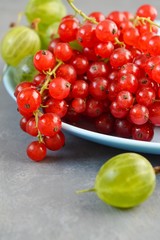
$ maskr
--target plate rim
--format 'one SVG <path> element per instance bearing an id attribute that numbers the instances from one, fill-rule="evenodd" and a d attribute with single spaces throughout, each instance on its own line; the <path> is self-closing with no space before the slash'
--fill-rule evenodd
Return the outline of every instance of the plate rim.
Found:
<path id="1" fill-rule="evenodd" d="M 96 142 L 98 144 L 104 145 L 106 146 L 115 148 L 120 149 L 132 151 L 144 153 L 155 154 L 160 154 L 160 143 L 156 142 L 150 142 L 137 140 L 125 138 L 109 135 L 104 134 L 81 128 L 64 122 L 62 122 L 62 130 L 63 130 L 71 134 L 84 139 L 88 140 L 92 142 Z M 15 102 L 17 100 L 16 99 L 14 95 L 14 88 L 12 84 L 11 86 L 9 74 L 11 70 L 10 70 L 8 66 L 5 66 L 3 70 L 2 77 L 2 79 L 5 89 Z"/>

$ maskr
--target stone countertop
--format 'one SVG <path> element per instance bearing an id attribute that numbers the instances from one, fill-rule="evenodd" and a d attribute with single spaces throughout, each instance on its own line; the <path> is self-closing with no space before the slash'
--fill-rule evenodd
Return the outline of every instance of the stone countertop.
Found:
<path id="1" fill-rule="evenodd" d="M 19 127 L 20 116 L 16 113 L 16 104 L 6 92 L 1 82 L 0 91 L 0 239 L 3 240 L 102 240 L 158 240 L 160 235 L 160 177 L 157 175 L 157 186 L 152 196 L 143 204 L 133 209 L 124 210 L 113 208 L 100 201 L 94 193 L 90 193 L 78 195 L 74 192 L 77 190 L 92 187 L 97 172 L 104 162 L 111 157 L 124 151 L 100 145 L 66 134 L 66 146 L 60 151 L 54 153 L 50 151 L 46 160 L 40 163 L 36 163 L 31 161 L 26 157 L 25 150 L 30 141 L 30 137 L 21 131 Z M 107 13 L 112 10 L 130 10 L 134 12 L 139 5 L 139 1 L 116 1 L 96 0 L 92 1 L 76 0 L 77 6 L 83 8 L 88 13 L 95 10 L 101 10 Z M 0 37 L 1 39 L 11 21 L 15 21 L 18 12 L 22 12 L 27 1 L 22 0 L 0 0 Z M 147 157 L 153 165 L 160 165 L 160 157 L 157 155 L 146 154 L 142 154 Z M 159 0 L 153 0 L 152 3 L 160 11 L 160 4 Z M 2 70 L 4 66 L 4 62 L 0 58 L 0 70 L 2 76 Z M 141 1 L 142 5 L 146 1 Z M 65 0 L 63 2 L 67 5 Z"/>

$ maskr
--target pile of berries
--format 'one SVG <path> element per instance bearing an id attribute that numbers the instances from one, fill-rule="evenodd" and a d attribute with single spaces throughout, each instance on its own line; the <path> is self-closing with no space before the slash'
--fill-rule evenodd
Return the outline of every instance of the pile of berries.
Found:
<path id="1" fill-rule="evenodd" d="M 100 12 L 94 12 L 88 15 L 77 9 L 71 0 L 68 1 L 72 8 L 83 17 L 83 21 L 81 21 L 73 15 L 68 15 L 63 18 L 59 25 L 57 38 L 53 37 L 47 49 L 38 51 L 35 55 L 33 61 L 34 67 L 40 72 L 34 78 L 32 82 L 23 82 L 16 86 L 15 93 L 19 113 L 23 116 L 20 121 L 20 125 L 23 130 L 32 136 L 38 137 L 38 140 L 32 142 L 27 148 L 27 154 L 33 161 L 40 161 L 45 158 L 47 149 L 55 151 L 64 146 L 65 142 L 65 137 L 61 130 L 63 121 L 78 125 L 82 120 L 94 125 L 96 131 L 105 134 L 114 135 L 122 137 L 145 141 L 151 141 L 154 134 L 154 126 L 160 126 L 160 38 L 157 24 L 154 22 L 157 16 L 157 11 L 152 5 L 143 5 L 137 9 L 135 16 L 128 12 L 124 12 L 114 11 L 106 16 Z"/>

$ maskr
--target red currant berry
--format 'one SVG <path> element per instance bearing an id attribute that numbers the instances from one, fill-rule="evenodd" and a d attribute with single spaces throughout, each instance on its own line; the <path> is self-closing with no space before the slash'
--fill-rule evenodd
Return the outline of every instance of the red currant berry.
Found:
<path id="1" fill-rule="evenodd" d="M 60 24 L 58 29 L 58 33 L 61 40 L 65 42 L 69 42 L 75 40 L 76 38 L 77 32 L 79 28 L 79 22 L 73 18 L 65 18 L 67 19 L 63 19 Z"/>
<path id="2" fill-rule="evenodd" d="M 27 117 L 22 117 L 20 120 L 19 124 L 21 129 L 25 132 L 26 132 L 26 126 L 28 119 Z"/>
<path id="3" fill-rule="evenodd" d="M 49 87 L 49 92 L 50 94 L 53 98 L 61 100 L 65 98 L 69 95 L 70 91 L 70 83 L 66 80 L 64 78 L 58 77 L 56 78 L 55 78 L 50 82 Z"/>
<path id="4" fill-rule="evenodd" d="M 103 101 L 102 100 L 104 108 L 104 113 L 109 113 L 110 109 L 109 108 L 111 103 L 109 99 L 108 98 L 106 99 Z"/>
<path id="5" fill-rule="evenodd" d="M 149 23 L 150 22 L 145 22 L 145 24 L 140 24 L 137 26 L 136 27 L 138 30 L 140 34 L 140 35 L 146 33 L 150 32 L 155 34 L 156 33 L 157 35 L 158 31 L 158 27 Z"/>
<path id="6" fill-rule="evenodd" d="M 143 105 L 137 104 L 135 104 L 130 110 L 129 115 L 131 122 L 137 125 L 141 125 L 146 123 L 149 119 L 149 112 L 148 108 Z"/>
<path id="7" fill-rule="evenodd" d="M 130 46 L 129 49 L 132 55 L 133 59 L 139 56 L 141 56 L 141 54 L 142 54 L 140 50 L 139 50 L 135 47 L 134 46 Z"/>
<path id="8" fill-rule="evenodd" d="M 40 72 L 52 70 L 55 66 L 56 64 L 56 60 L 53 54 L 53 53 L 48 50 L 41 50 L 37 52 L 34 56 L 33 63 L 34 63 L 34 67 Z"/>
<path id="9" fill-rule="evenodd" d="M 118 68 L 122 66 L 127 63 L 128 63 L 132 61 L 132 55 L 130 51 L 126 49 L 121 47 L 122 48 L 118 48 L 114 50 L 110 57 L 110 63 L 113 68 Z"/>
<path id="10" fill-rule="evenodd" d="M 147 56 L 147 54 L 143 54 L 142 52 L 142 54 L 137 56 L 133 59 L 133 63 L 138 66 L 141 70 L 145 70 L 146 63 L 147 61 L 150 57 L 149 53 Z M 144 77 L 145 73 L 144 75 L 142 71 L 142 74 Z"/>
<path id="11" fill-rule="evenodd" d="M 108 99 L 111 101 L 114 101 L 116 99 L 117 95 L 118 91 L 119 93 L 118 88 L 118 84 L 117 83 L 119 82 L 115 81 L 111 81 L 113 82 L 109 82 L 107 90 Z"/>
<path id="12" fill-rule="evenodd" d="M 56 72 L 56 77 L 60 77 L 66 79 L 69 83 L 73 84 L 75 81 L 77 77 L 77 74 L 75 68 L 70 64 L 64 64 L 60 66 Z"/>
<path id="13" fill-rule="evenodd" d="M 153 32 L 148 32 L 141 34 L 139 37 L 138 41 L 138 45 L 139 49 L 145 53 L 149 52 L 148 51 L 148 43 L 151 38 L 155 35 Z"/>
<path id="14" fill-rule="evenodd" d="M 76 80 L 74 84 L 72 85 L 71 92 L 71 96 L 74 98 L 86 98 L 88 95 L 89 89 L 88 91 L 89 87 L 88 83 L 84 80 Z"/>
<path id="15" fill-rule="evenodd" d="M 152 36 L 148 42 L 148 44 L 147 49 L 149 53 L 153 56 L 155 56 L 160 55 L 160 36 L 156 35 L 154 36 Z"/>
<path id="16" fill-rule="evenodd" d="M 24 117 L 28 119 L 33 116 L 33 112 L 27 112 L 20 109 L 17 109 L 17 110 L 19 113 L 20 114 Z"/>
<path id="17" fill-rule="evenodd" d="M 134 18 L 134 16 L 131 12 L 127 11 L 123 11 L 123 13 L 126 17 L 127 20 L 130 20 Z"/>
<path id="18" fill-rule="evenodd" d="M 92 48 L 98 41 L 96 36 L 95 31 L 96 26 L 94 24 L 88 23 L 86 23 L 82 25 L 78 30 L 76 40 L 77 38 L 78 43 L 84 47 L 88 47 Z"/>
<path id="19" fill-rule="evenodd" d="M 46 147 L 44 143 L 41 143 L 37 141 L 33 141 L 33 142 L 29 144 L 29 147 L 28 145 L 26 152 L 27 150 L 27 154 L 30 159 L 37 162 L 42 161 L 46 156 Z"/>
<path id="20" fill-rule="evenodd" d="M 114 42 L 115 39 L 118 35 L 118 28 L 116 24 L 111 20 L 107 19 L 103 21 L 99 22 L 96 28 L 96 37 L 102 42 L 107 42 L 109 41 Z"/>
<path id="21" fill-rule="evenodd" d="M 96 130 L 101 133 L 106 134 L 112 134 L 113 130 L 114 122 L 114 117 L 109 113 L 103 113 L 98 117 L 96 118 L 95 123 Z"/>
<path id="22" fill-rule="evenodd" d="M 24 89 L 18 94 L 17 98 L 17 102 L 18 108 L 24 112 L 26 112 L 30 113 L 35 111 L 40 107 L 41 101 L 41 96 L 39 92 L 34 89 L 30 88 L 26 88 Z"/>
<path id="23" fill-rule="evenodd" d="M 16 87 L 14 92 L 14 96 L 17 97 L 19 93 L 20 92 L 24 89 L 27 88 L 31 88 L 35 89 L 35 87 L 33 83 L 24 81 L 24 82 L 19 83 Z"/>
<path id="24" fill-rule="evenodd" d="M 103 113 L 104 109 L 104 106 L 102 101 L 94 99 L 95 98 L 90 98 L 86 100 L 86 106 L 85 115 L 89 117 L 94 118 L 99 116 Z"/>
<path id="25" fill-rule="evenodd" d="M 97 61 L 98 59 L 95 53 L 94 49 L 88 47 L 84 47 L 83 50 L 83 54 L 88 60 L 89 61 Z"/>
<path id="26" fill-rule="evenodd" d="M 53 113 L 46 113 L 44 114 L 39 118 L 38 123 L 38 128 L 41 134 L 47 136 L 51 136 L 51 137 L 53 136 L 60 131 L 61 127 L 61 120 L 59 116 Z"/>
<path id="27" fill-rule="evenodd" d="M 55 38 L 51 40 L 49 44 L 48 49 L 50 52 L 54 52 L 54 49 L 57 43 L 59 43 L 61 41 L 60 38 Z"/>
<path id="28" fill-rule="evenodd" d="M 126 138 L 131 138 L 132 134 L 132 124 L 126 119 L 116 119 L 114 125 L 114 134 L 119 137 Z"/>
<path id="29" fill-rule="evenodd" d="M 105 43 L 99 43 L 95 46 L 94 51 L 95 49 L 95 53 L 98 57 L 99 56 L 103 58 L 109 58 L 112 53 L 114 50 L 114 46 L 112 42 L 109 41 Z"/>
<path id="30" fill-rule="evenodd" d="M 46 108 L 45 106 L 44 111 L 46 113 L 53 113 L 57 114 L 60 118 L 64 117 L 67 111 L 68 107 L 68 105 L 66 101 L 65 100 L 61 100 L 55 99 L 50 97 L 50 98 L 47 99 L 45 103 Z"/>
<path id="31" fill-rule="evenodd" d="M 138 39 L 140 35 L 138 29 L 134 27 L 133 27 L 126 29 L 126 30 L 123 34 L 123 40 L 125 44 L 132 46 L 137 46 Z"/>
<path id="32" fill-rule="evenodd" d="M 117 70 L 113 70 L 108 76 L 108 79 L 111 81 L 116 81 L 118 78 L 118 71 Z"/>
<path id="33" fill-rule="evenodd" d="M 149 17 L 153 22 L 156 18 L 158 13 L 157 12 L 156 8 L 153 6 L 149 4 L 145 4 L 141 6 L 137 9 L 136 14 L 136 15 L 140 17 L 144 17 L 148 18 Z"/>
<path id="34" fill-rule="evenodd" d="M 138 80 L 139 84 L 139 88 L 138 89 L 148 88 L 148 87 L 153 89 L 155 92 L 156 93 L 158 89 L 158 86 L 156 82 L 151 79 L 147 77 L 143 77 Z"/>
<path id="35" fill-rule="evenodd" d="M 124 90 L 128 91 L 132 93 L 136 93 L 136 92 L 138 88 L 138 81 L 136 77 L 132 74 L 127 74 L 122 76 L 118 79 L 117 88 L 120 91 Z"/>
<path id="36" fill-rule="evenodd" d="M 86 101 L 84 99 L 80 98 L 74 98 L 71 103 L 71 106 L 75 112 L 80 113 L 84 112 L 86 108 Z"/>
<path id="37" fill-rule="evenodd" d="M 134 125 L 132 128 L 132 138 L 136 140 L 145 141 L 151 141 L 154 135 L 154 129 L 153 125 L 148 122 L 142 125 Z"/>
<path id="38" fill-rule="evenodd" d="M 30 135 L 36 137 L 38 134 L 38 129 L 36 125 L 35 117 L 31 117 L 27 122 L 26 127 L 26 132 Z"/>
<path id="39" fill-rule="evenodd" d="M 56 135 L 52 137 L 46 136 L 44 136 L 44 140 L 43 138 L 45 145 L 49 150 L 56 151 L 60 149 L 64 146 L 65 142 L 65 137 L 62 131 L 59 131 Z"/>
<path id="40" fill-rule="evenodd" d="M 107 96 L 108 80 L 106 78 L 100 77 L 95 78 L 91 83 L 90 81 L 89 88 L 89 94 L 96 99 L 102 100 L 106 99 L 108 95 Z"/>
<path id="41" fill-rule="evenodd" d="M 37 74 L 34 78 L 32 83 L 36 86 L 41 86 L 44 82 L 46 78 L 46 75 L 42 73 L 38 73 L 40 74 Z"/>
<path id="42" fill-rule="evenodd" d="M 136 77 L 139 78 L 141 73 L 140 70 L 140 68 L 135 64 L 131 62 L 132 63 L 127 63 L 122 66 L 119 70 L 118 73 L 118 77 L 120 77 L 127 74 L 132 74 Z"/>
<path id="43" fill-rule="evenodd" d="M 122 91 L 117 94 L 116 101 L 120 108 L 125 109 L 129 108 L 133 105 L 134 99 L 133 95 L 128 91 L 124 91 L 126 90 Z"/>
<path id="44" fill-rule="evenodd" d="M 57 59 L 61 59 L 60 60 L 65 62 L 69 60 L 69 58 L 70 60 L 73 54 L 73 52 L 69 44 L 68 43 L 64 43 L 60 42 L 61 43 L 57 43 L 54 49 L 54 54 Z"/>
<path id="45" fill-rule="evenodd" d="M 78 54 L 78 55 L 73 56 L 71 60 L 70 59 L 70 64 L 74 67 L 77 73 L 77 75 L 80 75 L 86 73 L 87 70 L 89 65 L 88 59 L 83 55 L 82 54 Z"/>
<path id="46" fill-rule="evenodd" d="M 160 126 L 160 102 L 158 101 L 153 103 L 148 107 L 149 109 L 149 119 L 153 125 L 154 124 L 156 126 Z"/>
<path id="47" fill-rule="evenodd" d="M 105 16 L 100 12 L 96 11 L 97 12 L 93 12 L 88 15 L 89 17 L 94 18 L 97 22 L 101 22 L 101 21 L 105 20 Z"/>
<path id="48" fill-rule="evenodd" d="M 141 88 L 137 90 L 136 95 L 136 99 L 137 103 L 141 104 L 142 105 L 148 106 L 152 104 L 155 100 L 156 98 L 156 94 L 154 89 L 150 87 L 144 87 L 146 88 Z"/>
<path id="49" fill-rule="evenodd" d="M 121 119 L 126 117 L 128 113 L 128 110 L 123 108 L 120 108 L 117 102 L 115 101 L 113 101 L 110 106 L 110 111 L 112 115 L 116 118 Z"/>
<path id="50" fill-rule="evenodd" d="M 71 105 L 69 105 L 67 113 L 64 118 L 64 122 L 65 121 L 73 125 L 76 125 L 78 122 L 80 118 L 80 114 L 74 111 L 74 110 Z"/>
<path id="51" fill-rule="evenodd" d="M 62 23 L 63 21 L 68 19 L 72 19 L 78 23 L 79 24 L 80 23 L 78 18 L 75 17 L 75 15 L 70 14 L 65 16 L 64 16 L 61 20 Z"/>
<path id="52" fill-rule="evenodd" d="M 87 77 L 91 82 L 94 78 L 98 77 L 102 77 L 106 78 L 108 76 L 109 72 L 109 68 L 107 64 L 103 62 L 92 62 L 89 66 L 87 73 Z"/>
<path id="53" fill-rule="evenodd" d="M 134 27 L 133 26 L 133 23 L 131 21 L 125 20 L 123 21 L 119 24 L 119 26 L 120 32 L 123 37 L 124 32 L 130 28 Z"/>
<path id="54" fill-rule="evenodd" d="M 123 12 L 117 11 L 112 11 L 112 13 L 111 11 L 107 17 L 107 19 L 109 19 L 116 23 L 117 26 L 119 27 L 122 21 L 123 22 L 127 20 L 125 14 Z"/>
<path id="55" fill-rule="evenodd" d="M 160 63 L 159 63 L 157 64 L 156 64 L 152 71 L 152 79 L 159 84 L 160 84 Z"/>
<path id="56" fill-rule="evenodd" d="M 146 62 L 145 60 L 145 66 L 144 67 L 145 71 L 151 79 L 152 77 L 152 71 L 156 65 L 160 62 L 160 56 L 153 56 L 149 58 L 148 58 Z"/>

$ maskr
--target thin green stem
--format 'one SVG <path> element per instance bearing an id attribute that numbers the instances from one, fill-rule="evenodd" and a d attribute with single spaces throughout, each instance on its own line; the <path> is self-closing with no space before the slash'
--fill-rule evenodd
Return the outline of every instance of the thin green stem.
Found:
<path id="1" fill-rule="evenodd" d="M 76 7 L 73 2 L 75 1 L 72 0 L 67 0 L 69 4 L 75 12 L 76 13 L 77 13 L 84 18 L 84 19 L 89 21 L 95 24 L 99 24 L 98 23 L 95 19 L 95 18 L 88 17 L 85 13 Z"/>
<path id="2" fill-rule="evenodd" d="M 34 112 L 35 120 L 37 130 L 38 128 L 38 125 L 39 115 L 42 113 L 38 110 Z M 39 142 L 43 142 L 43 137 L 38 129 L 38 134 L 37 137 Z"/>
<path id="3" fill-rule="evenodd" d="M 52 71 L 45 72 L 46 76 L 47 76 L 45 81 L 41 88 L 40 93 L 41 97 L 43 94 L 43 93 L 47 88 L 48 90 L 48 86 L 51 80 L 51 76 L 54 75 L 55 78 L 56 76 L 56 72 L 60 65 L 64 63 L 63 62 L 58 60 L 57 61 L 58 62 L 57 64 Z M 41 114 L 42 114 L 40 110 L 38 109 L 39 110 L 35 111 L 34 116 L 35 116 L 36 128 L 38 129 L 38 122 L 40 113 Z M 40 132 L 39 129 L 38 131 L 38 135 L 37 135 L 39 142 L 43 142 L 43 137 Z M 41 105 L 42 108 L 45 106 Z"/>
<path id="4" fill-rule="evenodd" d="M 38 129 L 38 135 L 37 136 L 38 140 L 40 143 L 43 142 L 43 137 Z"/>
<path id="5" fill-rule="evenodd" d="M 122 46 L 120 47 L 125 47 L 125 43 L 120 41 L 119 40 L 116 36 L 115 39 L 115 44 Z"/>
<path id="6" fill-rule="evenodd" d="M 51 75 L 55 75 L 53 76 L 56 77 L 56 72 L 59 67 L 63 64 L 63 62 L 59 60 L 58 61 L 57 59 L 58 63 L 55 67 L 51 72 Z"/>
<path id="7" fill-rule="evenodd" d="M 139 23 L 146 24 L 147 21 L 150 25 L 150 30 L 152 30 L 152 26 L 158 26 L 156 27 L 160 28 L 160 25 L 159 25 L 151 20 L 150 17 L 145 18 L 147 17 L 140 17 L 138 16 L 133 20 L 134 26 L 137 26 Z"/>
<path id="8" fill-rule="evenodd" d="M 38 122 L 39 114 L 39 110 L 38 110 L 34 112 L 35 119 L 36 127 L 37 129 L 38 127 Z"/>
<path id="9" fill-rule="evenodd" d="M 72 8 L 75 12 L 76 13 L 77 13 L 81 16 L 82 16 L 84 20 L 87 20 L 95 24 L 99 24 L 98 23 L 95 19 L 96 18 L 89 17 L 81 10 L 76 7 L 73 2 L 75 1 L 73 0 L 67 0 L 67 1 Z M 121 47 L 125 47 L 125 44 L 124 43 L 119 41 L 118 38 L 115 38 L 115 44 L 117 44 L 121 46 Z"/>
<path id="10" fill-rule="evenodd" d="M 48 85 L 51 80 L 51 76 L 54 75 L 54 79 L 56 76 L 56 72 L 57 70 L 60 66 L 61 64 L 62 66 L 63 62 L 59 60 L 56 60 L 59 62 L 57 64 L 52 71 L 44 72 L 44 75 L 45 73 L 47 77 L 44 83 L 41 88 L 40 93 L 42 95 L 45 89 L 46 90 L 48 87 Z"/>
<path id="11" fill-rule="evenodd" d="M 48 84 L 49 84 L 51 77 L 50 79 L 50 75 L 47 75 L 47 77 L 44 83 L 41 88 L 40 93 L 42 95 L 45 89 L 46 90 L 48 88 Z"/>
<path id="12" fill-rule="evenodd" d="M 95 192 L 96 191 L 95 188 L 91 188 L 89 189 L 85 189 L 76 191 L 77 194 L 89 192 Z"/>

